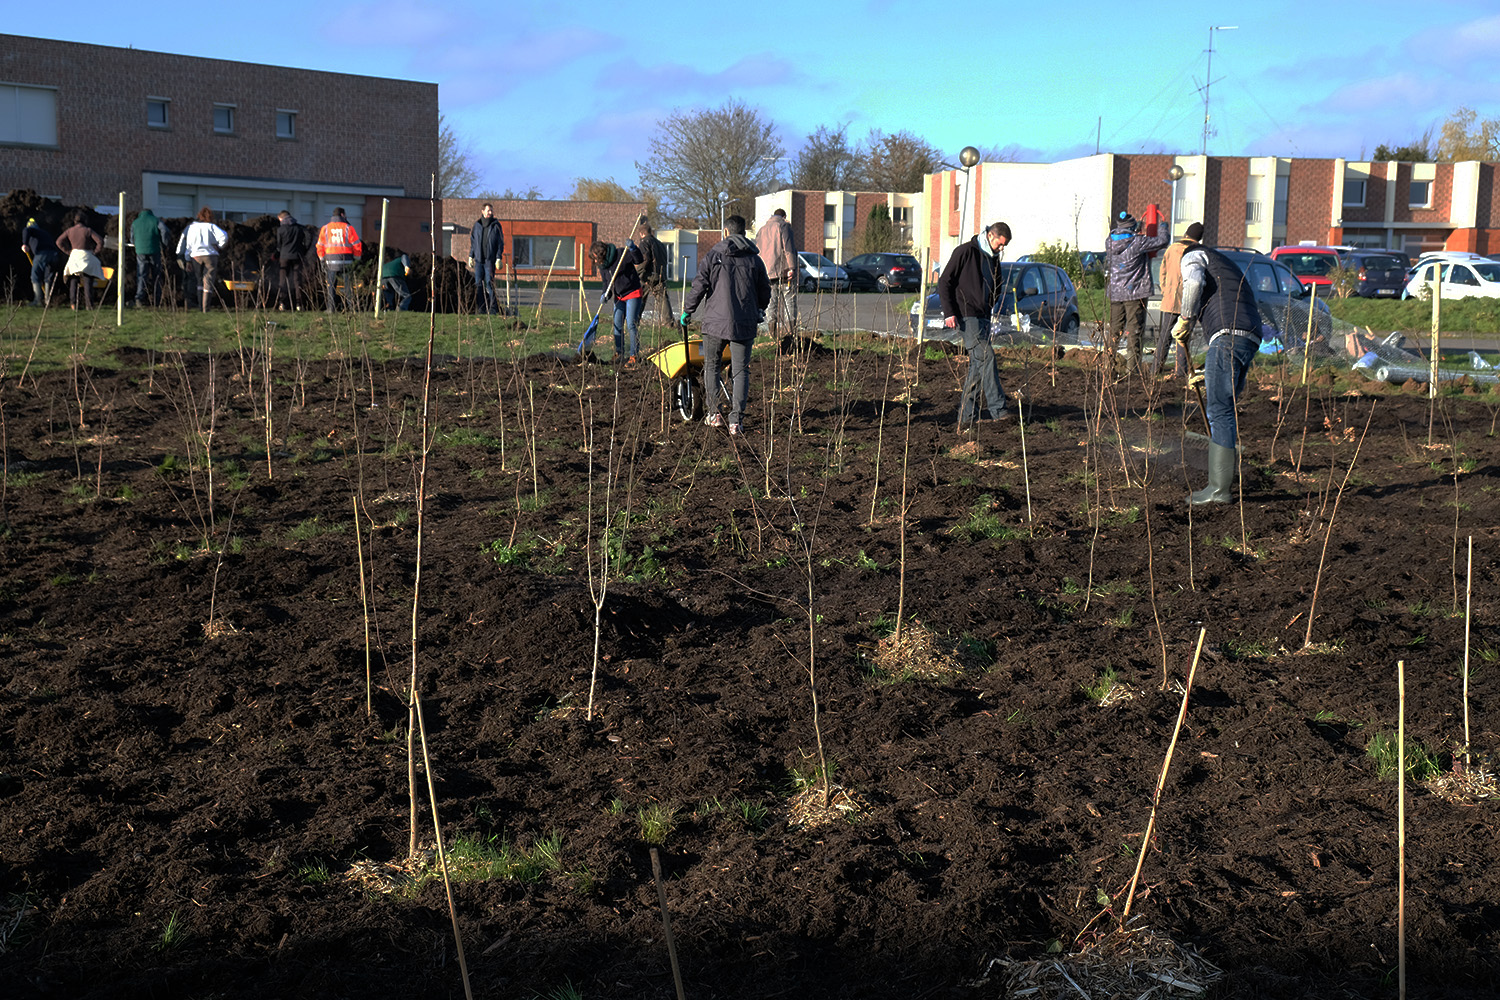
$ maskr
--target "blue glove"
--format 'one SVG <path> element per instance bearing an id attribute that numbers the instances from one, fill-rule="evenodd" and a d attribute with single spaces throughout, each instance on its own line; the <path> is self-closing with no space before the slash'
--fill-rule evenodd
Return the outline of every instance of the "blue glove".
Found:
<path id="1" fill-rule="evenodd" d="M 599 302 L 601 305 L 607 301 L 608 295 L 608 291 L 601 291 L 599 298 Z"/>
<path id="2" fill-rule="evenodd" d="M 680 317 L 680 325 L 685 327 L 690 323 L 691 315 L 688 311 L 683 311 Z"/>

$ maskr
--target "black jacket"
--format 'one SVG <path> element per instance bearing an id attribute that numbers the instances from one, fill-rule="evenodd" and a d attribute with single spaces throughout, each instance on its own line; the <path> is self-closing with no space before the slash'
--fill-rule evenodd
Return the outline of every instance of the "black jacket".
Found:
<path id="1" fill-rule="evenodd" d="M 605 260 L 596 262 L 602 284 L 607 283 L 613 278 L 613 283 L 606 288 L 607 293 L 619 300 L 642 288 L 636 265 L 642 263 L 645 258 L 640 249 L 633 242 L 625 249 L 623 262 L 620 258 L 621 251 L 612 244 L 605 244 Z"/>
<path id="2" fill-rule="evenodd" d="M 706 299 L 701 327 L 703 336 L 742 342 L 754 340 L 760 312 L 769 305 L 771 297 L 770 284 L 756 245 L 743 235 L 735 234 L 715 245 L 702 259 L 683 311 L 690 314 Z"/>
<path id="3" fill-rule="evenodd" d="M 492 218 L 486 219 L 481 217 L 474 225 L 471 231 L 470 255 L 479 264 L 493 264 L 503 256 L 504 236 L 502 227 L 498 220 Z"/>
<path id="4" fill-rule="evenodd" d="M 995 298 L 994 284 L 999 280 L 999 256 L 991 252 L 986 235 L 982 233 L 954 250 L 938 280 L 938 290 L 943 318 L 990 317 Z"/>
<path id="5" fill-rule="evenodd" d="M 300 261 L 305 255 L 311 242 L 305 229 L 294 218 L 288 218 L 279 222 L 276 238 L 277 253 L 279 260 L 287 262 Z"/>

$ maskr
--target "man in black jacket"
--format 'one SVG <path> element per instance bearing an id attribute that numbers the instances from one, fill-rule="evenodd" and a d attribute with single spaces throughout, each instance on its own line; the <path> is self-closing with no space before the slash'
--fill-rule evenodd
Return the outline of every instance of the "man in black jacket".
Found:
<path id="1" fill-rule="evenodd" d="M 958 330 L 970 362 L 962 390 L 958 420 L 959 432 L 978 419 L 982 394 L 992 420 L 1003 423 L 1010 418 L 990 337 L 991 317 L 994 305 L 1003 295 L 1000 262 L 1012 234 L 1006 222 L 995 222 L 974 238 L 955 249 L 938 280 L 938 291 L 945 327 Z"/>
<path id="2" fill-rule="evenodd" d="M 486 202 L 482 207 L 482 214 L 472 228 L 469 263 L 474 269 L 477 297 L 477 311 L 492 314 L 498 312 L 498 300 L 494 286 L 494 274 L 497 263 L 503 256 L 503 230 L 499 221 L 494 218 L 492 204 Z"/>
<path id="3" fill-rule="evenodd" d="M 311 243 L 306 230 L 287 210 L 278 213 L 279 222 L 276 236 L 279 279 L 276 299 L 279 312 L 289 308 L 300 311 L 300 277 L 306 255 Z"/>
<path id="4" fill-rule="evenodd" d="M 702 259 L 680 319 L 685 327 L 700 302 L 706 302 L 702 326 L 702 352 L 704 360 L 704 390 L 709 412 L 706 422 L 715 427 L 725 424 L 718 406 L 720 369 L 724 344 L 728 342 L 731 351 L 732 373 L 731 408 L 728 421 L 730 435 L 739 435 L 748 394 L 748 361 L 760 316 L 771 301 L 771 287 L 756 245 L 745 236 L 745 220 L 736 214 L 725 221 L 726 238 L 709 250 Z"/>

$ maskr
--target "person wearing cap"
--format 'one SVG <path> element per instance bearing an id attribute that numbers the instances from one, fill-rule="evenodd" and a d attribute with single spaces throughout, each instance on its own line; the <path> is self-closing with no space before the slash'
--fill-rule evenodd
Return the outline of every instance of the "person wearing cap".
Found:
<path id="1" fill-rule="evenodd" d="M 937 282 L 944 327 L 958 330 L 970 362 L 962 388 L 958 418 L 959 433 L 979 419 L 982 397 L 992 421 L 1005 422 L 1010 418 L 990 337 L 991 317 L 995 303 L 1003 296 L 1001 269 L 1004 248 L 1011 240 L 1011 230 L 1005 222 L 996 222 L 953 251 Z"/>
<path id="2" fill-rule="evenodd" d="M 1236 264 L 1219 252 L 1199 244 L 1184 250 L 1181 261 L 1181 312 L 1171 331 L 1183 354 L 1195 322 L 1201 325 L 1208 346 L 1203 372 L 1189 381 L 1202 380 L 1206 394 L 1206 414 L 1210 428 L 1208 486 L 1188 496 L 1191 505 L 1228 503 L 1232 498 L 1238 456 L 1236 399 L 1245 386 L 1247 370 L 1261 347 L 1261 320 L 1252 285 Z"/>
<path id="3" fill-rule="evenodd" d="M 40 308 L 46 306 L 50 288 L 55 276 L 60 255 L 57 250 L 54 237 L 39 225 L 35 218 L 28 218 L 23 235 L 22 249 L 31 261 L 31 282 L 34 294 L 33 305 Z"/>
<path id="4" fill-rule="evenodd" d="M 1184 252 L 1201 241 L 1204 229 L 1201 222 L 1194 222 L 1188 226 L 1183 237 L 1171 244 L 1163 253 L 1160 274 L 1162 297 L 1160 307 L 1160 324 L 1155 346 L 1155 374 L 1162 375 L 1165 366 L 1166 352 L 1173 328 L 1181 311 L 1181 260 Z M 1176 352 L 1174 373 L 1166 373 L 1166 378 L 1187 376 L 1189 363 L 1186 344 Z"/>
<path id="5" fill-rule="evenodd" d="M 1106 359 L 1106 371 L 1112 379 L 1117 355 L 1115 348 L 1121 333 L 1125 334 L 1129 371 L 1139 371 L 1147 302 L 1153 290 L 1150 262 L 1151 255 L 1167 246 L 1171 238 L 1164 232 L 1154 237 L 1141 234 L 1138 220 L 1127 211 L 1121 211 L 1117 215 L 1107 243 L 1106 255 L 1111 338 Z"/>

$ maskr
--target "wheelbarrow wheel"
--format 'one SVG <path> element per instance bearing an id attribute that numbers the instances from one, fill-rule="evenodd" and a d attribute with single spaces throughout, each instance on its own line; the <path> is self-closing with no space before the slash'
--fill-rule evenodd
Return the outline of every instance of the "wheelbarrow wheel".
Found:
<path id="1" fill-rule="evenodd" d="M 695 378 L 688 376 L 680 376 L 672 383 L 672 396 L 674 407 L 683 422 L 693 422 L 703 418 L 704 412 L 704 404 L 702 391 Z"/>

